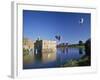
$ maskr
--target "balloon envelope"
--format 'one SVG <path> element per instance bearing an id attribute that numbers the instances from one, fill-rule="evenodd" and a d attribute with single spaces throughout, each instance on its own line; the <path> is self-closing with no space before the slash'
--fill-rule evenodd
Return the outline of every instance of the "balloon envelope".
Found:
<path id="1" fill-rule="evenodd" d="M 84 20 L 82 17 L 79 22 L 81 24 L 83 24 Z"/>

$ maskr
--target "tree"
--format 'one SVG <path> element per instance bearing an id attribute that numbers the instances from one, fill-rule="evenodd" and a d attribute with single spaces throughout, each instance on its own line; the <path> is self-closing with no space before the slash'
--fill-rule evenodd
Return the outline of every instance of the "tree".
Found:
<path id="1" fill-rule="evenodd" d="M 91 39 L 88 39 L 85 43 L 85 54 L 86 52 L 85 56 L 88 57 L 87 64 L 90 65 L 91 65 Z"/>
<path id="2" fill-rule="evenodd" d="M 29 50 L 24 48 L 23 49 L 23 54 L 24 56 L 29 54 Z"/>
<path id="3" fill-rule="evenodd" d="M 79 45 L 83 45 L 83 41 L 80 40 L 79 43 Z"/>
<path id="4" fill-rule="evenodd" d="M 89 38 L 85 43 L 85 52 L 87 56 L 92 56 L 90 55 L 91 53 L 91 40 Z"/>

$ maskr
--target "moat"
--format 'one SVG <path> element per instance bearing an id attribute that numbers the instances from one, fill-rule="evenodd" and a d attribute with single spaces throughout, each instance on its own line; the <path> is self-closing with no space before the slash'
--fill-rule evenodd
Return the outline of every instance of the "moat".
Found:
<path id="1" fill-rule="evenodd" d="M 38 54 L 39 53 L 35 54 L 35 52 L 33 56 L 33 54 L 29 54 L 31 55 L 27 58 L 27 61 L 24 61 L 23 68 L 24 69 L 29 69 L 44 68 L 48 68 L 61 67 L 65 64 L 68 64 L 66 63 L 72 60 L 79 60 L 83 55 L 84 57 L 85 53 L 84 48 L 79 49 L 81 48 L 67 48 L 65 49 L 57 48 L 57 51 L 54 53 L 42 53 L 42 56 L 40 53 Z"/>

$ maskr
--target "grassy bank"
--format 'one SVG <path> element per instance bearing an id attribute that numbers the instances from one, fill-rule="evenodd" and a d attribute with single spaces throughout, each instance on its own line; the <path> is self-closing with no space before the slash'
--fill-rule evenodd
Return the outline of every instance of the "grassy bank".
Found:
<path id="1" fill-rule="evenodd" d="M 90 66 L 90 60 L 88 56 L 83 56 L 81 59 L 77 60 L 71 60 L 67 62 L 62 66 L 64 67 L 71 67 L 84 66 Z"/>
<path id="2" fill-rule="evenodd" d="M 85 45 L 82 45 L 75 44 L 71 45 L 68 45 L 68 48 L 85 48 Z"/>

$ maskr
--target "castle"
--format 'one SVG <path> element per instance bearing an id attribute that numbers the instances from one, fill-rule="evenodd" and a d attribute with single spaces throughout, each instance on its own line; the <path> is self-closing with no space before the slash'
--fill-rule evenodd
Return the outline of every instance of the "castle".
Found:
<path id="1" fill-rule="evenodd" d="M 32 49 L 36 50 L 41 53 L 51 52 L 55 52 L 56 50 L 56 41 L 46 40 L 38 40 L 34 41 L 27 39 L 24 38 L 23 41 L 23 47 L 24 49 L 28 49 L 28 50 Z M 34 52 L 35 52 L 35 51 L 34 50 Z"/>
<path id="2" fill-rule="evenodd" d="M 43 62 L 47 61 L 51 61 L 56 59 L 56 53 L 57 49 L 56 48 L 56 43 L 57 45 L 56 41 L 48 40 L 42 40 L 36 39 L 38 40 L 34 41 L 28 39 L 24 39 L 23 42 L 23 49 L 25 49 L 29 51 L 29 53 L 27 54 L 31 55 L 31 54 L 36 58 L 37 57 L 41 58 Z M 24 55 L 24 52 L 23 53 Z"/>

